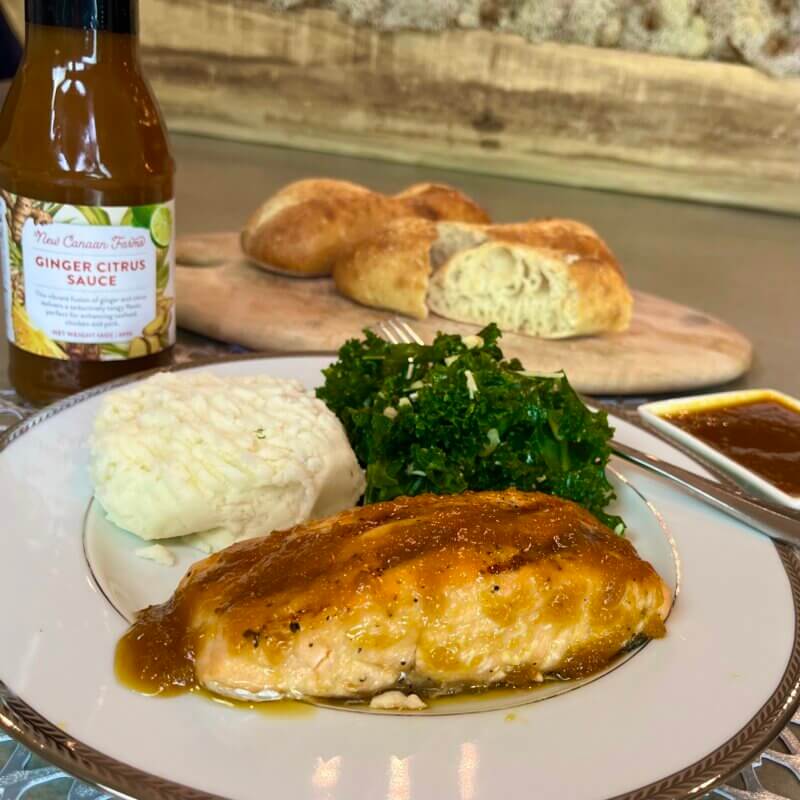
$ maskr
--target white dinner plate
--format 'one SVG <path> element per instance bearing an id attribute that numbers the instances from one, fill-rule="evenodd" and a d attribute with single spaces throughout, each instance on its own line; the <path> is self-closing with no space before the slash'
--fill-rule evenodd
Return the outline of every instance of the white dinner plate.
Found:
<path id="1" fill-rule="evenodd" d="M 345 800 L 481 800 L 501 796 L 561 800 L 680 798 L 701 795 L 764 748 L 792 715 L 800 686 L 800 565 L 794 552 L 707 508 L 628 464 L 617 463 L 618 511 L 629 521 L 631 539 L 675 589 L 677 582 L 675 551 L 680 557 L 680 590 L 667 624 L 668 637 L 649 644 L 601 676 L 570 691 L 540 699 L 520 694 L 513 709 L 486 705 L 467 714 L 384 715 L 319 707 L 298 715 L 265 714 L 228 707 L 194 694 L 160 700 L 141 696 L 116 683 L 112 652 L 135 605 L 163 600 L 188 561 L 201 555 L 179 546 L 179 567 L 171 569 L 133 559 L 131 538 L 107 523 L 96 508 L 90 510 L 91 490 L 87 475 L 88 435 L 106 385 L 36 414 L 0 440 L 0 536 L 0 724 L 44 757 L 77 775 L 134 798 L 199 798 Z M 199 367 L 222 375 L 266 373 L 316 386 L 330 357 L 246 358 Z M 678 451 L 624 421 L 614 420 L 619 440 L 700 472 Z"/>

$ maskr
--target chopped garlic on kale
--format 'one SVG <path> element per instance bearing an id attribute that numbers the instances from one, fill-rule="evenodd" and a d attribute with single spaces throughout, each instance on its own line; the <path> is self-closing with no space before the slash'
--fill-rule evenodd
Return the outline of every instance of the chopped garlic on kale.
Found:
<path id="1" fill-rule="evenodd" d="M 325 383 L 316 393 L 341 420 L 354 450 L 367 475 L 366 503 L 429 492 L 442 494 L 513 487 L 548 492 L 579 502 L 612 529 L 620 530 L 621 520 L 603 511 L 615 495 L 604 470 L 610 455 L 611 428 L 604 413 L 588 410 L 562 373 L 546 376 L 526 374 L 518 360 L 504 361 L 497 343 L 502 333 L 493 323 L 467 342 L 457 335 L 438 334 L 432 345 L 390 344 L 366 330 L 364 340 L 350 340 L 340 349 L 338 360 L 324 371 Z M 402 402 L 414 390 L 413 405 Z"/>

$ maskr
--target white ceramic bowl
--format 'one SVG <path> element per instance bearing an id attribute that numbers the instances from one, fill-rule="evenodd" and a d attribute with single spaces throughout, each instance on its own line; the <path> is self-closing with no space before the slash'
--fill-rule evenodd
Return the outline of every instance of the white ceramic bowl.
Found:
<path id="1" fill-rule="evenodd" d="M 777 400 L 800 413 L 800 401 L 792 397 L 772 389 L 753 389 L 714 393 L 642 404 L 638 409 L 640 416 L 654 428 L 703 458 L 752 490 L 771 500 L 794 509 L 800 509 L 800 495 L 792 495 L 780 489 L 762 476 L 754 472 L 693 435 L 670 422 L 665 416 L 685 411 L 699 411 L 730 404 L 759 400 Z"/>

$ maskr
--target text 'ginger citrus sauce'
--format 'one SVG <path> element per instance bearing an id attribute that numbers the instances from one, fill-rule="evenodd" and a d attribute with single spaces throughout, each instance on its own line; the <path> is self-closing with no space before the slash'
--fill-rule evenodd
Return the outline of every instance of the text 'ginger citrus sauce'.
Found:
<path id="1" fill-rule="evenodd" d="M 124 374 L 169 364 L 175 338 L 173 164 L 161 115 L 140 69 L 135 0 L 75 0 L 69 3 L 28 0 L 26 7 L 26 40 L 24 56 L 0 114 L 0 264 L 2 268 L 6 332 L 10 350 L 9 378 L 19 393 L 34 403 L 43 404 Z"/>

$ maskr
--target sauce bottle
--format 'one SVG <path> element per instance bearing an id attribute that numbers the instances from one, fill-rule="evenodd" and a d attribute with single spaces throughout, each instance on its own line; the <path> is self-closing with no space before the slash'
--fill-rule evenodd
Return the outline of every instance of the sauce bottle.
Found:
<path id="1" fill-rule="evenodd" d="M 138 53 L 136 0 L 26 0 L 26 40 L 23 59 L 0 114 L 0 263 L 2 267 L 6 332 L 10 347 L 9 378 L 20 395 L 41 405 L 124 374 L 170 363 L 175 339 L 173 162 L 159 109 L 141 72 Z"/>

